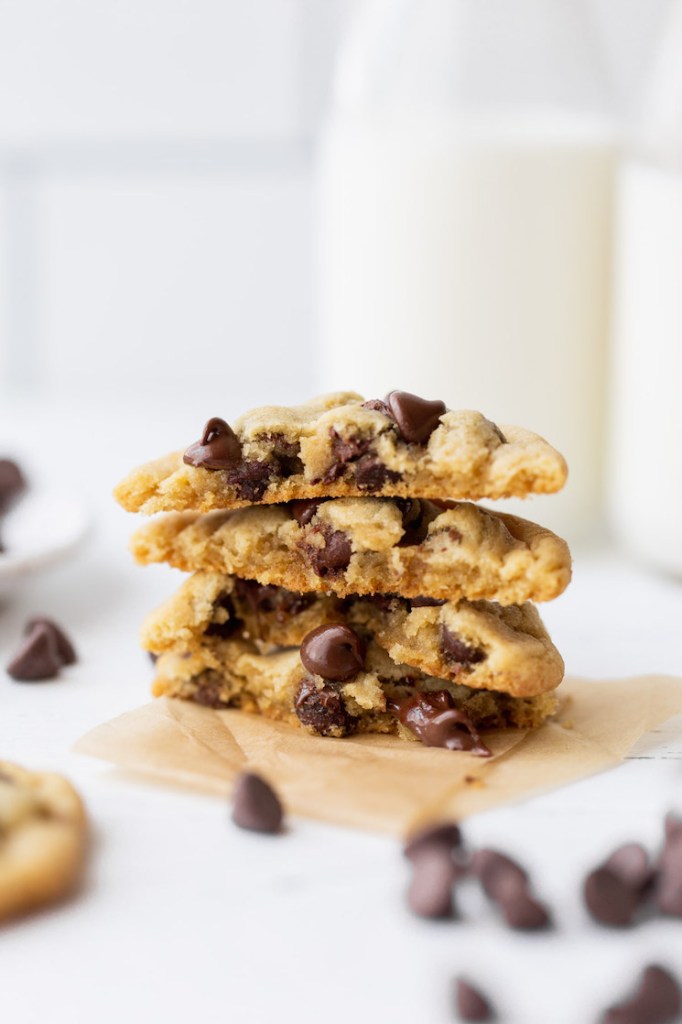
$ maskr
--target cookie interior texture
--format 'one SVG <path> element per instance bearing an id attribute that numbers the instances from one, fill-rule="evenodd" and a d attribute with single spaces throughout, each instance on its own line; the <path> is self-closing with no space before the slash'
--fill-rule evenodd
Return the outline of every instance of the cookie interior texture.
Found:
<path id="1" fill-rule="evenodd" d="M 468 502 L 436 503 L 417 499 L 342 498 L 307 502 L 302 516 L 299 503 L 265 506 L 206 514 L 172 513 L 154 519 L 134 534 L 131 547 L 139 563 L 166 562 L 185 571 L 204 569 L 235 574 L 300 591 L 331 591 L 340 595 L 393 592 L 409 597 L 427 596 L 442 599 L 492 599 L 504 604 L 550 600 L 562 593 L 571 578 L 571 557 L 566 543 L 549 531 L 520 518 L 490 511 Z"/>
<path id="2" fill-rule="evenodd" d="M 514 426 L 498 427 L 477 411 L 446 411 L 435 421 L 431 434 L 419 442 L 410 441 L 382 402 L 364 402 L 361 396 L 346 392 L 322 396 L 299 407 L 264 407 L 245 414 L 229 429 L 239 453 L 221 469 L 184 462 L 181 451 L 150 462 L 133 471 L 115 490 L 116 499 L 129 511 L 199 511 L 322 497 L 346 497 L 367 494 L 409 497 L 470 499 L 520 497 L 533 493 L 554 493 L 563 486 L 567 473 L 565 461 L 545 440 L 530 431 Z"/>

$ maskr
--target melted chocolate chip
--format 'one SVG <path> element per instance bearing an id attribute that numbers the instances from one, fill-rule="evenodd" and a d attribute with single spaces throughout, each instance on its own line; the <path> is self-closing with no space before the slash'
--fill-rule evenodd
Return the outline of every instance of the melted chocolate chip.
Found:
<path id="1" fill-rule="evenodd" d="M 326 524 L 313 528 L 313 532 L 321 534 L 325 541 L 325 546 L 321 548 L 303 542 L 302 547 L 306 552 L 311 565 L 316 574 L 322 578 L 339 574 L 348 567 L 352 554 L 352 548 L 348 536 L 342 531 L 334 531 L 334 530 Z"/>
<path id="2" fill-rule="evenodd" d="M 295 592 L 282 587 L 260 584 L 256 581 L 237 578 L 235 582 L 234 592 L 237 600 L 244 602 L 252 613 L 256 615 L 263 613 L 273 613 L 277 622 L 282 622 L 299 614 L 314 602 L 314 595 Z"/>
<path id="3" fill-rule="evenodd" d="M 64 665 L 71 665 L 77 662 L 77 657 L 75 649 L 71 641 L 60 626 L 53 620 L 46 617 L 39 616 L 31 618 L 27 623 L 24 632 L 27 636 L 31 634 L 37 626 L 43 626 L 52 633 L 55 643 L 58 655 Z"/>
<path id="4" fill-rule="evenodd" d="M 649 965 L 642 974 L 636 991 L 629 999 L 609 1008 L 600 1019 L 600 1024 L 671 1024 L 678 1016 L 682 1007 L 682 993 L 678 981 L 669 971 L 658 965 Z"/>
<path id="5" fill-rule="evenodd" d="M 26 488 L 26 481 L 20 468 L 16 462 L 8 459 L 0 459 L 0 514 L 5 514 L 18 497 Z"/>
<path id="6" fill-rule="evenodd" d="M 322 501 L 321 499 L 305 499 L 291 502 L 289 507 L 293 517 L 301 527 L 306 526 L 314 518 Z"/>
<path id="7" fill-rule="evenodd" d="M 320 625 L 307 634 L 301 643 L 300 654 L 302 663 L 309 672 L 320 676 L 328 681 L 343 682 L 358 674 L 364 668 L 365 646 L 361 638 L 347 625 L 338 623 Z"/>
<path id="8" fill-rule="evenodd" d="M 325 483 L 331 482 L 339 478 L 345 471 L 347 464 L 354 462 L 367 453 L 372 443 L 372 438 L 346 437 L 339 434 L 335 429 L 330 428 L 332 462 L 323 479 Z"/>
<path id="9" fill-rule="evenodd" d="M 387 396 L 385 400 L 391 415 L 395 421 L 402 436 L 407 442 L 421 444 L 425 443 L 439 424 L 440 417 L 448 410 L 442 401 L 428 401 L 410 393 L 399 391 L 392 391 Z"/>
<path id="10" fill-rule="evenodd" d="M 354 721 L 352 716 L 347 712 L 341 694 L 326 684 L 319 690 L 312 679 L 306 678 L 301 683 L 294 702 L 294 710 L 301 724 L 322 736 L 334 736 L 339 737 L 348 735 L 354 731 Z"/>
<path id="11" fill-rule="evenodd" d="M 451 917 L 454 911 L 453 896 L 453 885 L 455 881 L 455 865 L 449 851 L 437 846 L 431 846 L 424 849 L 413 862 L 413 873 L 407 895 L 408 906 L 416 916 L 432 919 L 439 919 Z"/>
<path id="12" fill-rule="evenodd" d="M 443 747 L 452 750 L 468 751 L 479 756 L 490 757 L 492 752 L 486 746 L 466 713 L 455 707 L 453 698 L 447 690 L 433 692 L 419 693 L 392 705 L 402 724 L 413 732 L 416 737 L 427 746 Z"/>
<path id="13" fill-rule="evenodd" d="M 417 499 L 395 499 L 395 503 L 401 512 L 404 532 L 398 545 L 400 547 L 414 546 L 422 543 L 428 535 L 428 520 L 426 514 L 426 506 Z"/>
<path id="14" fill-rule="evenodd" d="M 467 644 L 456 634 L 449 629 L 445 624 L 441 624 L 440 635 L 441 650 L 444 657 L 449 663 L 466 666 L 482 662 L 486 657 L 485 651 L 472 647 Z"/>
<path id="15" fill-rule="evenodd" d="M 207 421 L 200 440 L 191 445 L 184 453 L 183 460 L 186 464 L 211 470 L 220 470 L 232 468 L 241 460 L 241 446 L 238 438 L 230 426 L 222 418 L 214 417 Z"/>
<path id="16" fill-rule="evenodd" d="M 223 680 L 220 674 L 214 670 L 208 669 L 201 673 L 197 678 L 197 687 L 191 698 L 194 703 L 214 709 L 224 709 L 230 706 L 230 701 L 225 699 L 221 696 L 223 685 Z"/>
<path id="17" fill-rule="evenodd" d="M 260 460 L 243 461 L 235 468 L 230 470 L 227 474 L 227 482 L 235 488 L 239 499 L 251 502 L 259 502 L 269 485 L 272 477 L 273 467 L 271 463 Z"/>
<path id="18" fill-rule="evenodd" d="M 355 479 L 360 490 L 374 492 L 385 488 L 388 483 L 397 483 L 401 478 L 400 473 L 388 469 L 380 460 L 377 455 L 368 453 L 360 457 L 355 466 Z"/>
<path id="19" fill-rule="evenodd" d="M 493 1009 L 487 998 L 476 988 L 469 983 L 460 978 L 456 980 L 455 997 L 456 1010 L 460 1019 L 467 1022 L 488 1022 L 494 1019 Z"/>
<path id="20" fill-rule="evenodd" d="M 19 650 L 7 667 L 7 673 L 15 680 L 25 682 L 45 681 L 56 678 L 64 662 L 60 657 L 54 632 L 48 627 L 44 625 L 36 625 L 27 637 Z"/>
<path id="21" fill-rule="evenodd" d="M 231 595 L 227 594 L 223 594 L 216 601 L 214 607 L 214 611 L 221 609 L 227 612 L 227 618 L 223 621 L 213 621 L 205 628 L 205 635 L 218 637 L 222 639 L 227 639 L 240 629 L 242 624 L 238 616 L 233 603 Z"/>
<path id="22" fill-rule="evenodd" d="M 283 811 L 281 803 L 273 788 L 259 774 L 247 772 L 240 775 L 236 781 L 233 797 L 232 819 L 240 828 L 271 834 L 275 834 L 281 831 L 283 816 Z"/>
<path id="23" fill-rule="evenodd" d="M 437 599 L 429 597 L 420 596 L 410 599 L 409 603 L 411 607 L 415 608 L 424 607 L 436 607 L 444 605 L 447 602 L 443 599 Z"/>

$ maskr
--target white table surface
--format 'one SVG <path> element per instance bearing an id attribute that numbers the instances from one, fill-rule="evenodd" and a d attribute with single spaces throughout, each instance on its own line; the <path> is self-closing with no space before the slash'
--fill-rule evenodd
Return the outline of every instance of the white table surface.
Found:
<path id="1" fill-rule="evenodd" d="M 19 685 L 0 672 L 0 756 L 68 774 L 86 798 L 95 838 L 87 883 L 75 900 L 0 930 L 0 970 L 3 1017 L 14 1024 L 49 1022 L 247 1022 L 446 1021 L 454 1019 L 449 1000 L 451 978 L 462 971 L 481 983 L 506 1011 L 500 1019 L 517 1024 L 589 1024 L 646 961 L 663 960 L 682 973 L 680 922 L 649 922 L 630 932 L 613 933 L 591 925 L 577 897 L 583 872 L 619 842 L 634 838 L 656 844 L 665 810 L 682 808 L 682 725 L 668 727 L 639 745 L 636 756 L 608 773 L 466 822 L 465 835 L 474 844 L 493 844 L 517 854 L 531 869 L 538 893 L 553 906 L 559 927 L 550 935 L 526 936 L 506 931 L 474 890 L 461 893 L 461 921 L 428 923 L 411 917 L 403 902 L 408 869 L 394 840 L 292 818 L 286 835 L 275 838 L 246 834 L 230 825 L 228 803 L 133 779 L 70 751 L 73 742 L 92 726 L 147 701 L 151 669 L 137 645 L 137 630 L 144 613 L 169 594 L 179 577 L 163 567 L 137 569 L 124 548 L 134 520 L 113 506 L 110 487 L 135 462 L 187 440 L 187 423 L 201 419 L 128 410 L 125 419 L 97 408 L 76 413 L 49 403 L 17 403 L 0 411 L 0 452 L 24 458 L 36 480 L 80 492 L 93 509 L 93 533 L 78 555 L 60 567 L 32 577 L 0 602 L 0 664 L 8 662 L 27 616 L 41 612 L 58 618 L 75 638 L 81 661 L 52 684 Z M 599 677 L 682 670 L 682 586 L 654 576 L 607 550 L 577 554 L 574 582 L 564 596 L 542 611 L 572 674 Z"/>

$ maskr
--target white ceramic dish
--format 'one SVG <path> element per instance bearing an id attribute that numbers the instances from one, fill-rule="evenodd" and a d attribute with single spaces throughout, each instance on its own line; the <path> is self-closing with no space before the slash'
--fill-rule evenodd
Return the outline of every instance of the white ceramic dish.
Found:
<path id="1" fill-rule="evenodd" d="M 22 577 L 47 567 L 73 553 L 82 542 L 87 532 L 90 519 L 87 509 L 81 501 L 58 491 L 36 488 L 27 492 L 4 518 L 0 519 L 0 534 L 5 550 L 0 553 L 0 593 L 6 593 L 18 583 Z"/>

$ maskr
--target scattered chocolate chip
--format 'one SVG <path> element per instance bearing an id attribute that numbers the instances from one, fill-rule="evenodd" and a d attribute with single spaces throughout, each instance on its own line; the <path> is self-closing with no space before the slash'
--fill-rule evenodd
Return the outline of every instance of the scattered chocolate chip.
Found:
<path id="1" fill-rule="evenodd" d="M 234 788 L 232 819 L 239 827 L 260 832 L 274 834 L 281 830 L 283 815 L 282 805 L 275 791 L 262 777 L 255 773 L 245 772 L 238 777 Z"/>
<path id="2" fill-rule="evenodd" d="M 362 408 L 365 409 L 379 412 L 391 419 L 394 419 L 386 402 L 379 399 L 367 400 L 362 404 Z"/>
<path id="3" fill-rule="evenodd" d="M 301 527 L 307 525 L 316 514 L 322 501 L 321 499 L 304 499 L 290 502 L 290 509 L 293 517 Z"/>
<path id="4" fill-rule="evenodd" d="M 470 867 L 471 872 L 479 881 L 488 898 L 495 899 L 498 886 L 504 886 L 504 878 L 513 877 L 520 884 L 526 885 L 528 881 L 528 874 L 520 864 L 508 856 L 496 850 L 485 848 L 474 851 L 471 858 Z"/>
<path id="5" fill-rule="evenodd" d="M 413 608 L 426 607 L 436 607 L 444 605 L 447 602 L 443 599 L 438 599 L 422 596 L 410 599 L 409 603 Z"/>
<path id="6" fill-rule="evenodd" d="M 294 702 L 294 710 L 301 724 L 322 736 L 332 736 L 339 737 L 348 735 L 354 731 L 354 720 L 346 710 L 341 694 L 328 685 L 318 688 L 312 678 L 306 678 L 301 683 Z"/>
<path id="7" fill-rule="evenodd" d="M 64 662 L 60 657 L 54 632 L 45 625 L 37 625 L 25 639 L 20 649 L 7 667 L 7 673 L 14 679 L 18 681 L 44 681 L 56 678 Z"/>
<path id="8" fill-rule="evenodd" d="M 421 444 L 426 442 L 438 425 L 440 417 L 448 410 L 442 401 L 428 401 L 410 393 L 399 391 L 392 391 L 387 396 L 385 400 L 391 415 L 395 421 L 402 436 L 407 442 Z"/>
<path id="9" fill-rule="evenodd" d="M 671 916 L 682 917 L 682 823 L 669 816 L 666 820 L 665 839 L 658 866 L 658 876 L 656 890 L 656 904 L 663 913 Z"/>
<path id="10" fill-rule="evenodd" d="M 427 746 L 444 747 L 451 750 L 467 751 L 479 756 L 491 757 L 491 752 L 483 742 L 472 722 L 466 713 L 455 707 L 453 698 L 447 690 L 419 693 L 398 702 L 392 702 L 391 707 L 396 712 L 401 723 L 413 732 L 416 737 Z"/>
<path id="11" fill-rule="evenodd" d="M 77 659 L 76 652 L 72 643 L 63 630 L 52 620 L 46 617 L 37 616 L 29 620 L 25 627 L 24 634 L 28 636 L 37 626 L 45 626 L 53 635 L 59 657 L 64 665 L 70 665 L 76 663 Z"/>
<path id="12" fill-rule="evenodd" d="M 462 978 L 457 978 L 455 988 L 455 1002 L 456 1010 L 460 1019 L 467 1022 L 485 1022 L 494 1020 L 493 1009 L 487 998 L 476 988 Z"/>
<path id="13" fill-rule="evenodd" d="M 238 438 L 230 426 L 222 419 L 218 417 L 213 417 L 205 424 L 200 440 L 191 445 L 184 453 L 183 460 L 186 464 L 211 470 L 231 469 L 241 460 L 241 446 Z"/>
<path id="14" fill-rule="evenodd" d="M 251 460 L 242 462 L 235 468 L 229 470 L 227 474 L 227 482 L 236 489 L 238 498 L 249 502 L 259 502 L 269 485 L 273 475 L 274 464 L 260 460 Z"/>
<path id="15" fill-rule="evenodd" d="M 652 880 L 653 872 L 647 851 L 641 844 L 635 843 L 625 844 L 614 851 L 602 866 L 610 871 L 620 879 L 622 883 L 637 892 L 644 890 Z"/>
<path id="16" fill-rule="evenodd" d="M 348 567 L 352 554 L 352 547 L 348 536 L 342 531 L 335 531 L 325 524 L 314 528 L 312 532 L 319 533 L 324 538 L 325 546 L 320 548 L 305 542 L 301 545 L 307 553 L 311 565 L 316 574 L 322 578 L 331 575 L 337 575 Z"/>
<path id="17" fill-rule="evenodd" d="M 26 481 L 21 469 L 16 462 L 8 459 L 0 459 L 0 514 L 4 514 L 19 496 L 26 488 Z"/>
<path id="18" fill-rule="evenodd" d="M 440 846 L 432 846 L 423 849 L 418 857 L 413 862 L 413 872 L 407 895 L 408 907 L 418 916 L 428 918 L 442 918 L 451 917 L 454 911 L 453 896 L 453 887 L 455 879 L 455 866 L 449 851 Z"/>
<path id="19" fill-rule="evenodd" d="M 401 473 L 389 470 L 379 458 L 374 454 L 367 453 L 359 458 L 355 464 L 355 480 L 360 490 L 374 492 L 385 488 L 388 483 L 397 483 L 401 478 Z"/>
<path id="20" fill-rule="evenodd" d="M 547 928 L 551 923 L 549 914 L 545 906 L 535 899 L 530 893 L 526 882 L 522 882 L 511 874 L 504 874 L 497 879 L 495 886 L 495 900 L 499 907 L 508 926 L 516 930 L 539 930 Z"/>
<path id="21" fill-rule="evenodd" d="M 600 1019 L 600 1024 L 669 1024 L 677 1018 L 682 1008 L 682 994 L 678 981 L 669 971 L 658 965 L 650 965 L 642 972 L 637 989 L 629 999 L 608 1009 Z"/>
<path id="22" fill-rule="evenodd" d="M 593 871 L 586 877 L 583 890 L 585 904 L 592 917 L 600 923 L 614 927 L 625 927 L 632 924 L 639 902 L 638 892 L 621 879 L 617 874 L 604 866 Z"/>
<path id="23" fill-rule="evenodd" d="M 444 624 L 440 626 L 440 643 L 443 656 L 450 664 L 467 666 L 485 661 L 486 655 L 483 650 L 470 646 Z"/>
<path id="24" fill-rule="evenodd" d="M 332 623 L 318 626 L 306 635 L 301 643 L 300 652 L 301 660 L 306 669 L 328 681 L 343 682 L 358 674 L 364 668 L 365 648 L 364 641 L 346 624 Z"/>
<path id="25" fill-rule="evenodd" d="M 403 852 L 408 859 L 413 859 L 421 854 L 424 849 L 436 846 L 451 854 L 461 846 L 462 838 L 459 826 L 453 822 L 444 822 L 423 827 L 410 836 L 404 847 Z"/>

